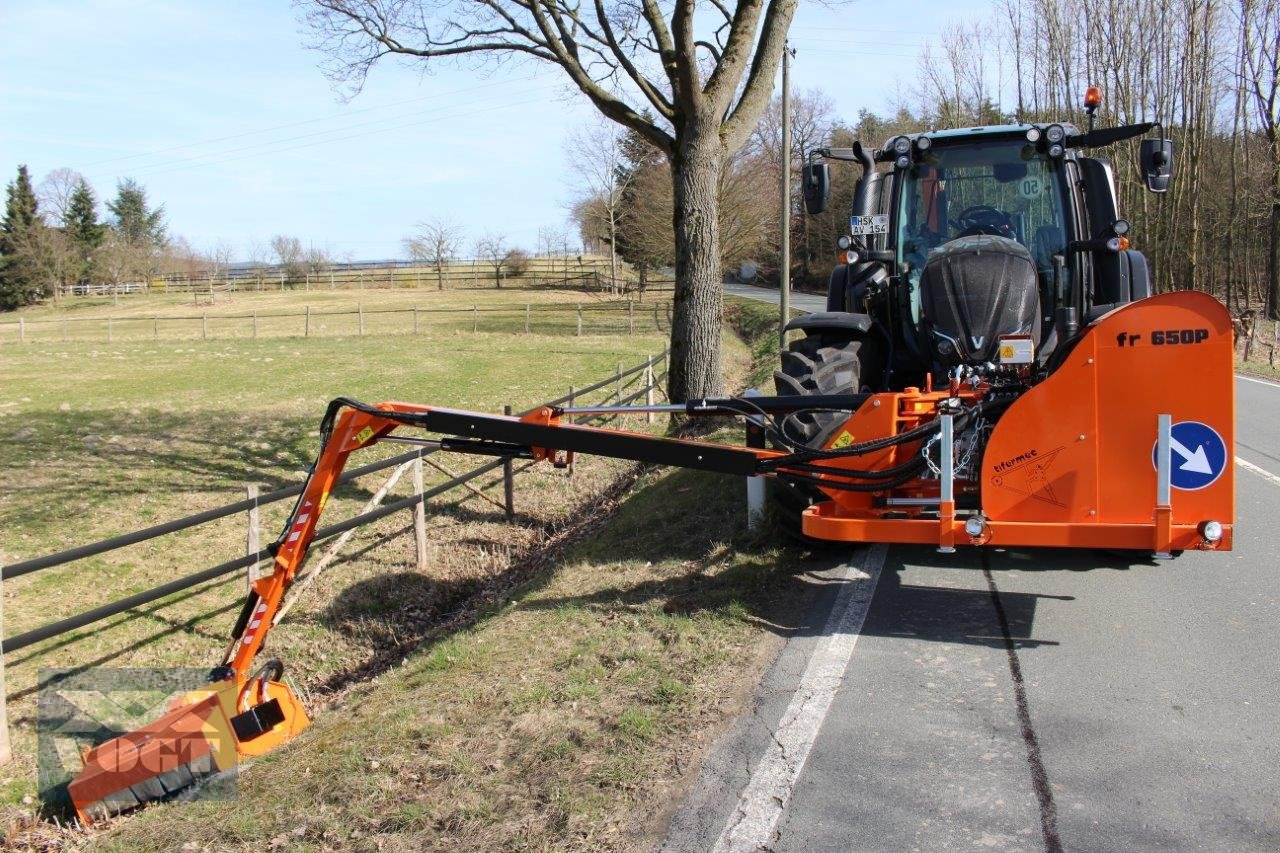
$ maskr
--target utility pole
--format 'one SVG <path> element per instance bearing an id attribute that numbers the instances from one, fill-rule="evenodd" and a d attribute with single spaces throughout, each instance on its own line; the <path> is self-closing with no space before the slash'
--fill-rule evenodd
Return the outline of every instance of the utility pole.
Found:
<path id="1" fill-rule="evenodd" d="M 790 306 L 790 224 L 791 202 L 790 175 L 790 97 L 789 76 L 790 58 L 795 54 L 788 41 L 784 43 L 784 49 L 782 58 L 781 133 L 781 179 L 780 183 L 781 229 L 779 346 L 784 351 L 787 345 L 786 326 L 789 320 Z"/>

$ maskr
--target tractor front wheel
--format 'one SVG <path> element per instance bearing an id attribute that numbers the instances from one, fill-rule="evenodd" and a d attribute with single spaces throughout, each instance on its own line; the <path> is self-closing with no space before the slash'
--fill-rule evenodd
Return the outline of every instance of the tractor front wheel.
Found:
<path id="1" fill-rule="evenodd" d="M 778 395 L 822 395 L 859 393 L 880 386 L 885 362 L 876 341 L 860 336 L 820 333 L 792 342 L 781 356 L 781 367 L 773 374 Z M 785 529 L 799 536 L 803 511 L 814 502 L 825 499 L 825 495 L 814 487 L 771 479 L 768 490 L 771 502 Z M 785 434 L 790 440 L 809 447 L 822 447 L 848 416 L 848 412 L 801 411 L 784 420 Z"/>

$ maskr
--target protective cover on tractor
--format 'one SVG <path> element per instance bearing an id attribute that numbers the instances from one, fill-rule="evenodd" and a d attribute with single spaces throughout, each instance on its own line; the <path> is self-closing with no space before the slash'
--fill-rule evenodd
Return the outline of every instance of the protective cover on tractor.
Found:
<path id="1" fill-rule="evenodd" d="M 949 365 L 995 361 L 1000 335 L 1031 335 L 1037 347 L 1040 336 L 1038 280 L 1035 263 L 1029 251 L 1015 240 L 991 235 L 977 235 L 954 239 L 930 254 L 920 280 L 921 315 L 938 362 Z"/>

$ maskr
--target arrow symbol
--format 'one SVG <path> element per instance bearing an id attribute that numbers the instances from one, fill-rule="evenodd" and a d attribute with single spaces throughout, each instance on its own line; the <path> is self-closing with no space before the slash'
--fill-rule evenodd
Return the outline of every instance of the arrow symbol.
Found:
<path id="1" fill-rule="evenodd" d="M 1204 445 L 1198 445 L 1194 453 L 1170 434 L 1170 446 L 1172 450 L 1182 457 L 1184 461 L 1179 465 L 1180 470 L 1209 475 L 1213 474 L 1213 470 L 1207 458 Z"/>

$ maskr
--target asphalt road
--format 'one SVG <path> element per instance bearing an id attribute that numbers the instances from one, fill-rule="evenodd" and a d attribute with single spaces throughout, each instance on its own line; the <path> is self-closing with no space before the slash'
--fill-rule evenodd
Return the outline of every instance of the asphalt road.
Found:
<path id="1" fill-rule="evenodd" d="M 723 286 L 726 294 L 744 297 L 775 304 L 779 304 L 779 291 L 775 289 L 758 287 L 734 282 L 726 281 Z M 790 298 L 790 304 L 794 309 L 812 312 L 825 310 L 826 302 L 826 296 L 792 291 Z"/>
<path id="2" fill-rule="evenodd" d="M 813 565 L 816 603 L 759 687 L 754 707 L 717 742 L 673 824 L 666 847 L 675 850 L 1027 850 L 1280 849 L 1280 592 L 1272 533 L 1280 498 L 1280 385 L 1237 378 L 1237 479 L 1235 550 L 1228 554 L 1189 552 L 1173 562 L 1107 560 L 1091 551 L 1040 550 L 937 553 L 927 547 L 891 546 L 881 552 L 883 568 L 866 578 L 869 551 L 857 548 L 845 564 Z M 848 605 L 849 588 L 868 601 L 841 644 L 827 614 Z M 839 652 L 829 697 L 811 676 L 834 647 Z M 813 745 L 798 749 L 797 720 Z M 805 723 L 805 709 L 817 703 L 823 713 Z"/>

